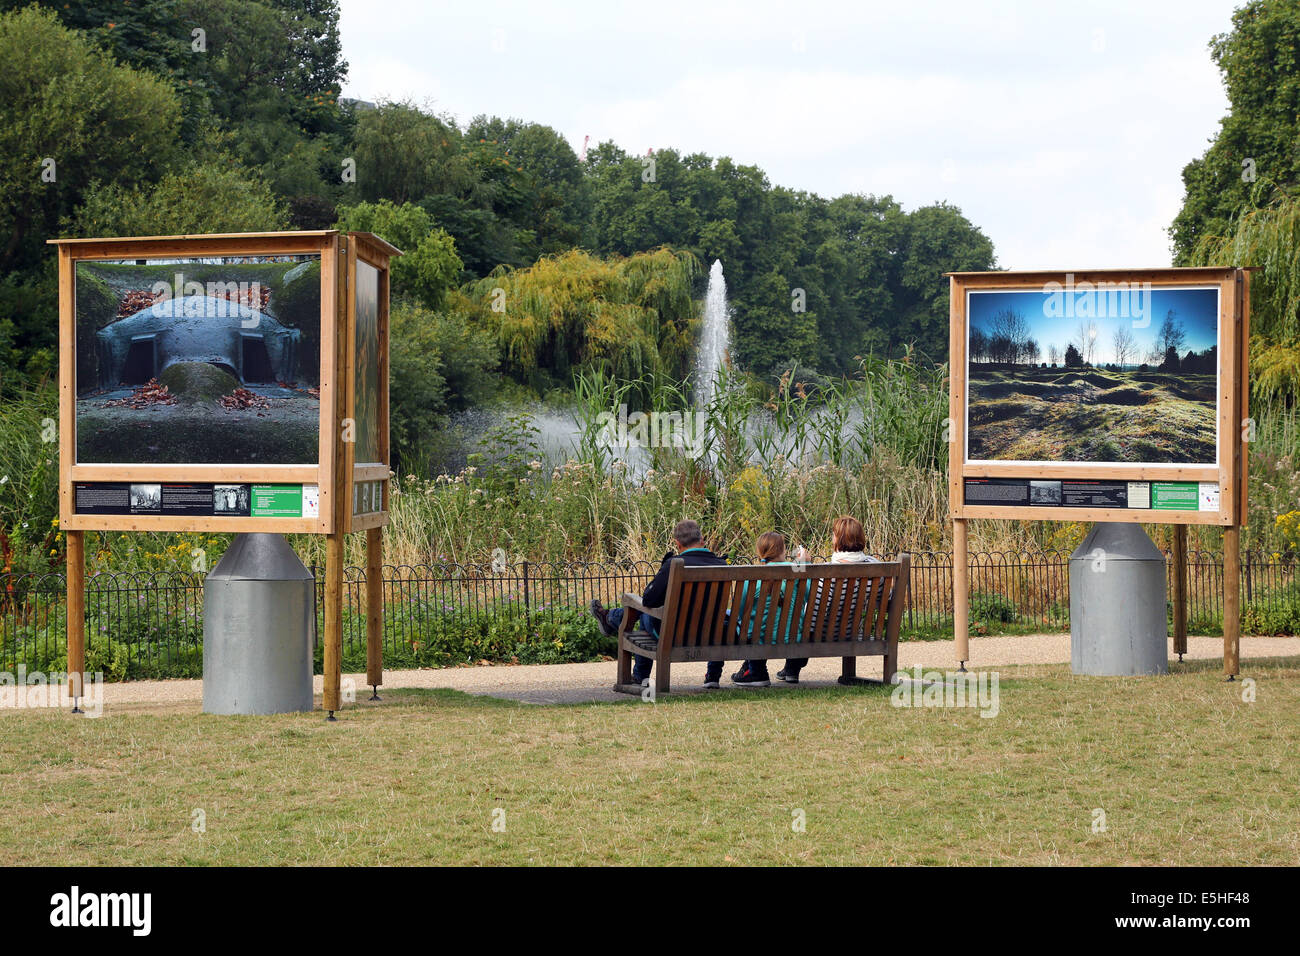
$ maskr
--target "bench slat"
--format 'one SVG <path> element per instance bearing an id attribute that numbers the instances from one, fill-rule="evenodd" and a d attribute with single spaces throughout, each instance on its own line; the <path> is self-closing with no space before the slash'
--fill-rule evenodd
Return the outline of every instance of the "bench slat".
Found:
<path id="1" fill-rule="evenodd" d="M 728 639 L 734 642 L 739 640 L 739 634 L 744 633 L 748 625 L 747 616 L 745 612 L 745 606 L 751 606 L 753 602 L 749 592 L 753 592 L 753 587 L 746 588 L 743 582 L 734 582 L 728 629 Z"/>
<path id="2" fill-rule="evenodd" d="M 705 610 L 699 617 L 699 632 L 701 632 L 701 642 L 706 641 L 711 644 L 727 644 L 727 637 L 721 628 L 714 627 L 714 619 L 718 613 L 718 605 L 723 603 L 719 599 L 722 595 L 723 584 L 727 584 L 727 581 L 719 581 L 719 584 L 706 584 L 705 605 Z"/>
<path id="3" fill-rule="evenodd" d="M 780 612 L 777 616 L 776 627 L 770 643 L 786 645 L 793 622 L 798 620 L 797 616 L 803 604 L 803 593 L 806 589 L 804 581 L 796 580 L 787 584 L 781 594 L 780 605 Z"/>
<path id="4" fill-rule="evenodd" d="M 710 633 L 720 635 L 724 644 L 729 639 L 726 615 L 730 604 L 732 591 L 734 590 L 734 582 L 726 581 L 719 584 L 715 599 L 713 612 L 710 616 L 708 627 Z"/>
<path id="5" fill-rule="evenodd" d="M 870 619 L 871 604 L 880 588 L 873 587 L 871 580 L 859 580 L 855 585 L 855 590 L 847 633 L 850 638 L 856 638 L 862 635 L 862 625 L 864 614 Z"/>
<path id="6" fill-rule="evenodd" d="M 834 597 L 841 579 L 837 578 L 824 579 L 818 604 L 815 632 L 813 636 L 813 640 L 820 643 L 828 641 L 833 623 L 831 619 L 834 606 Z"/>
<path id="7" fill-rule="evenodd" d="M 750 588 L 756 592 L 755 607 L 751 614 L 750 626 L 739 635 L 739 642 L 747 646 L 768 643 L 765 632 L 773 626 L 771 619 L 775 595 L 779 588 L 779 582 L 772 579 L 761 581 L 760 586 Z"/>
<path id="8" fill-rule="evenodd" d="M 871 623 L 873 637 L 883 637 L 889 604 L 889 599 L 892 594 L 893 588 L 878 587 L 879 599 L 877 603 L 874 619 Z"/>
<path id="9" fill-rule="evenodd" d="M 685 629 L 685 625 L 690 615 L 690 607 L 697 585 L 694 581 L 685 581 L 682 586 L 677 612 L 673 624 L 674 643 L 683 646 L 689 646 L 689 641 Z"/>

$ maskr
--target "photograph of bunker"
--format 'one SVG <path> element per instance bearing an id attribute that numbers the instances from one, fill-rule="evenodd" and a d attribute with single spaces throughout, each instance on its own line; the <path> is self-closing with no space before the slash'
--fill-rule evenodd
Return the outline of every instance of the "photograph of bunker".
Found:
<path id="1" fill-rule="evenodd" d="M 1117 290 L 967 291 L 967 461 L 1209 465 L 1217 465 L 1219 288 L 1136 287 Z"/>
<path id="2" fill-rule="evenodd" d="M 84 463 L 219 464 L 315 464 L 319 454 L 320 257 L 294 256 L 275 260 L 222 259 L 78 263 L 76 271 L 77 462 Z"/>

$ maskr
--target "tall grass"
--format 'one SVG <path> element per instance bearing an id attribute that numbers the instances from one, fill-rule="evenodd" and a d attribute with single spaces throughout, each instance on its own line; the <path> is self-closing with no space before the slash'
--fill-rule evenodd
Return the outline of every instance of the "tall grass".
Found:
<path id="1" fill-rule="evenodd" d="M 57 469 L 58 465 L 57 420 L 57 390 L 51 385 L 40 385 L 0 399 L 0 571 L 40 570 L 58 561 L 60 535 L 57 528 Z"/>

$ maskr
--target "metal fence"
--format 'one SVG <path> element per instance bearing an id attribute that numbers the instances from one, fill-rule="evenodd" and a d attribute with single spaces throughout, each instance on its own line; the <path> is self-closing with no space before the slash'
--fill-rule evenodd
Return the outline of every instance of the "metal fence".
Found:
<path id="1" fill-rule="evenodd" d="M 508 615 L 522 615 L 529 624 L 581 611 L 594 598 L 613 606 L 624 592 L 641 592 L 656 568 L 652 563 L 524 563 L 507 565 L 448 564 L 384 567 L 385 650 L 406 646 L 447 615 L 468 617 L 488 628 Z M 198 676 L 201 670 L 203 576 L 195 573 L 165 571 L 153 573 L 99 573 L 88 578 L 86 601 L 87 652 L 89 661 L 100 662 L 125 654 L 133 672 L 147 677 L 152 672 Z M 1068 552 L 978 552 L 970 554 L 971 616 L 978 629 L 994 632 L 1008 625 L 1048 630 L 1069 628 Z M 0 575 L 0 671 L 11 671 L 21 662 L 53 670 L 63 667 L 65 582 L 62 573 Z M 953 598 L 951 553 L 945 552 L 914 553 L 902 637 L 940 636 L 951 627 Z M 1296 603 L 1299 554 L 1246 553 L 1242 560 L 1243 610 Z M 1195 633 L 1219 628 L 1222 614 L 1222 555 L 1194 550 L 1188 555 L 1190 629 Z M 344 574 L 344 654 L 365 653 L 365 570 L 350 566 Z M 317 587 L 318 613 L 323 605 L 323 588 Z"/>

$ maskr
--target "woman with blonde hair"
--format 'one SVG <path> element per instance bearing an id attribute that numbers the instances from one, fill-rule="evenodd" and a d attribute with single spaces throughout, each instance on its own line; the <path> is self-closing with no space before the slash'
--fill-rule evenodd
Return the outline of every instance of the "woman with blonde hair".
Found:
<path id="1" fill-rule="evenodd" d="M 866 542 L 865 531 L 861 523 L 851 516 L 843 515 L 833 521 L 831 538 L 834 551 L 829 562 L 834 564 L 873 563 L 878 560 L 865 552 Z M 791 658 L 786 660 L 784 668 L 776 674 L 778 679 L 796 685 L 799 681 L 799 673 L 808 662 L 808 658 Z M 818 580 L 816 592 L 810 600 L 813 618 L 810 627 L 816 628 L 816 610 L 821 604 L 823 597 L 823 580 Z M 846 619 L 840 615 L 845 597 L 841 596 L 841 606 L 831 611 L 832 619 Z M 797 555 L 798 561 L 805 562 L 811 558 L 806 549 L 801 547 Z M 856 608 L 857 596 L 849 605 L 846 614 L 851 617 Z M 868 597 L 864 588 L 859 597 L 864 600 Z"/>

